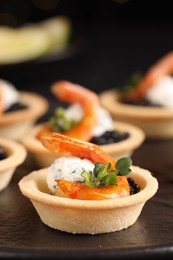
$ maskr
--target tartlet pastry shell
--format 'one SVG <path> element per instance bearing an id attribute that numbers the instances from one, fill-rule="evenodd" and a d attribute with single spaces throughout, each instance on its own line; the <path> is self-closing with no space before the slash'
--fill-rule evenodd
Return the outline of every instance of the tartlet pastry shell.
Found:
<path id="1" fill-rule="evenodd" d="M 125 140 L 115 143 L 107 145 L 103 145 L 101 146 L 104 151 L 108 153 L 117 160 L 118 159 L 124 157 L 131 157 L 131 156 L 135 149 L 137 149 L 143 142 L 145 138 L 145 136 L 144 132 L 140 129 L 132 125 L 126 123 L 120 122 L 116 121 L 118 122 L 115 122 L 115 129 L 120 131 L 121 132 L 129 132 L 130 136 L 130 137 Z M 56 154 L 50 153 L 41 143 L 37 138 L 36 140 L 36 135 L 39 131 L 46 123 L 35 125 L 21 141 L 25 146 L 28 151 L 33 155 L 38 164 L 41 168 L 47 167 L 59 156 Z"/>
<path id="2" fill-rule="evenodd" d="M 169 108 L 145 107 L 125 104 L 121 103 L 120 100 L 121 94 L 114 89 L 110 89 L 102 92 L 99 97 L 102 105 L 105 109 L 107 109 L 115 120 L 119 120 L 127 123 L 132 124 L 142 129 L 145 133 L 147 139 L 168 139 L 173 137 L 173 108 Z"/>
<path id="3" fill-rule="evenodd" d="M 158 188 L 158 183 L 156 178 L 152 176 L 150 172 L 136 166 L 131 166 L 132 172 L 130 176 L 140 185 L 141 189 L 139 193 L 123 198 L 95 201 L 85 200 L 79 200 L 55 196 L 51 194 L 47 187 L 46 179 L 47 173 L 47 168 L 35 171 L 22 178 L 19 183 L 19 187 L 23 195 L 30 199 L 42 222 L 52 228 L 75 234 L 77 233 L 82 234 L 95 234 L 108 233 L 121 230 L 127 228 L 136 222 L 146 201 L 150 199 L 156 192 Z"/>
<path id="4" fill-rule="evenodd" d="M 0 191 L 1 191 L 7 187 L 10 182 L 14 172 L 15 172 L 16 168 L 23 163 L 26 157 L 27 153 L 25 148 L 23 145 L 16 142 L 15 141 L 2 138 L 0 138 L 0 146 L 2 146 L 4 150 L 7 154 L 7 158 L 2 160 L 0 160 Z"/>
<path id="5" fill-rule="evenodd" d="M 1 115 L 0 116 L 0 136 L 2 137 L 9 138 L 15 140 L 20 140 L 32 126 L 33 126 L 37 119 L 47 112 L 48 108 L 48 102 L 45 98 L 38 94 L 31 92 L 19 91 L 20 99 L 20 103 L 27 106 L 27 108 L 12 112 L 6 112 Z"/>

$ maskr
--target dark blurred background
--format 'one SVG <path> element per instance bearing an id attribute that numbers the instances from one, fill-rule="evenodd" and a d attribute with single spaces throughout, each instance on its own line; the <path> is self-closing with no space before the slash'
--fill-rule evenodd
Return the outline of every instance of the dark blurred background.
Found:
<path id="1" fill-rule="evenodd" d="M 97 92 L 117 86 L 122 86 L 127 80 L 133 72 L 138 71 L 144 72 L 153 62 L 173 48 L 173 1 L 163 1 L 131 0 L 127 1 L 99 0 L 88 1 L 70 0 L 24 0 L 5 0 L 0 2 L 0 24 L 15 27 L 19 27 L 27 23 L 36 22 L 58 15 L 65 15 L 71 19 L 73 26 L 71 45 L 66 55 L 58 57 L 52 60 L 46 59 L 42 59 L 31 62 L 20 64 L 0 66 L 0 77 L 8 80 L 15 84 L 17 88 L 44 92 L 47 92 L 51 84 L 58 79 L 66 79 L 80 84 Z"/>

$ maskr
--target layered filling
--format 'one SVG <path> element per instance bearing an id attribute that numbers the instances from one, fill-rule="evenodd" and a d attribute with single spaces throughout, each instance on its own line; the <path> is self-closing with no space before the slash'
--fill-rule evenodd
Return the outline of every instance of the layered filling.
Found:
<path id="1" fill-rule="evenodd" d="M 19 92 L 17 90 L 14 85 L 13 85 L 9 82 L 5 80 L 0 80 L 0 86 L 1 96 L 1 100 L 3 107 L 3 111 L 6 112 L 14 111 L 25 108 L 27 107 L 22 104 L 20 102 Z"/>
<path id="2" fill-rule="evenodd" d="M 148 89 L 142 99 L 138 99 L 128 98 L 128 96 L 124 99 L 121 101 L 124 103 L 133 105 L 146 106 L 165 107 L 173 107 L 173 77 L 168 75 L 164 75 L 166 76 L 163 76 L 159 79 L 152 85 Z"/>
<path id="3" fill-rule="evenodd" d="M 108 111 L 107 112 L 104 108 L 100 107 L 98 113 L 98 119 L 97 124 L 93 130 L 93 136 L 90 142 L 100 145 L 109 144 L 117 142 L 124 140 L 129 137 L 129 133 L 127 132 L 122 132 L 114 130 L 113 121 L 111 116 Z M 62 133 L 69 130 L 78 124 L 79 124 L 82 119 L 84 115 L 83 107 L 79 104 L 74 104 L 65 109 L 61 108 L 57 108 L 55 111 L 54 116 L 50 118 L 50 121 L 49 121 L 53 131 L 57 132 Z"/>
<path id="4" fill-rule="evenodd" d="M 125 197 L 129 196 L 138 192 L 140 188 L 138 184 L 136 184 L 132 178 L 125 176 L 130 172 L 129 168 L 130 164 L 130 159 L 124 158 L 117 161 L 116 165 L 116 169 L 109 171 L 110 163 L 104 165 L 100 163 L 93 163 L 87 159 L 81 159 L 76 157 L 68 156 L 62 156 L 55 160 L 52 164 L 48 169 L 47 184 L 50 190 L 54 195 L 74 199 L 90 200 L 94 200 L 111 199 L 121 197 Z"/>
<path id="5" fill-rule="evenodd" d="M 153 104 L 157 104 L 164 107 L 173 107 L 173 77 L 169 76 L 164 76 L 159 80 L 147 91 L 145 96 L 147 100 L 148 100 Z"/>

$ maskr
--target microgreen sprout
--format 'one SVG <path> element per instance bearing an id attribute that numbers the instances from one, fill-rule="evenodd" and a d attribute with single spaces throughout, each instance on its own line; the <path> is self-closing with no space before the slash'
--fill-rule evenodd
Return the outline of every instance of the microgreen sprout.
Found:
<path id="1" fill-rule="evenodd" d="M 93 188 L 98 187 L 105 187 L 109 185 L 117 185 L 117 175 L 124 176 L 124 175 L 128 175 L 131 171 L 130 167 L 132 164 L 132 162 L 130 158 L 127 158 L 126 157 L 119 159 L 116 163 L 116 167 L 114 170 L 110 170 L 111 168 L 111 163 L 109 162 L 106 164 L 98 163 L 100 162 L 95 163 L 95 168 L 94 166 L 93 172 L 88 172 L 84 170 L 83 171 L 81 174 L 84 179 L 84 181 L 85 185 L 86 185 Z"/>
<path id="2" fill-rule="evenodd" d="M 133 89 L 135 89 L 136 86 L 137 88 L 138 83 L 139 83 L 143 76 L 143 74 L 139 72 L 134 72 L 124 85 L 121 89 L 123 92 L 127 92 Z"/>
<path id="3" fill-rule="evenodd" d="M 59 107 L 55 109 L 54 114 L 51 118 L 50 116 L 49 123 L 50 125 L 53 130 L 53 131 L 58 132 L 63 132 L 71 130 L 74 126 L 78 124 L 78 122 L 74 120 L 67 118 L 66 114 L 65 113 L 65 109 L 61 107 Z"/>

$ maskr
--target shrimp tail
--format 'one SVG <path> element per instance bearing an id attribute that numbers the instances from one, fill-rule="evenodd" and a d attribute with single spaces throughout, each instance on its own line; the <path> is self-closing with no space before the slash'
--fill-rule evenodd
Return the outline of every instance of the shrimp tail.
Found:
<path id="1" fill-rule="evenodd" d="M 67 156 L 73 156 L 78 157 L 83 159 L 83 158 L 91 160 L 93 163 L 98 162 L 105 164 L 108 162 L 110 162 L 112 166 L 110 170 L 115 168 L 116 161 L 108 154 L 103 151 L 100 147 L 94 144 L 80 140 L 73 138 L 67 137 L 67 136 L 56 133 L 53 132 L 51 135 L 41 135 L 40 140 L 43 145 L 44 146 L 51 152 L 58 154 L 58 155 L 63 154 Z"/>

